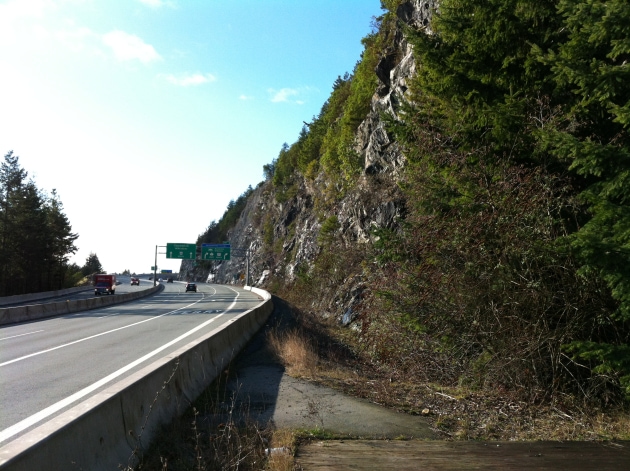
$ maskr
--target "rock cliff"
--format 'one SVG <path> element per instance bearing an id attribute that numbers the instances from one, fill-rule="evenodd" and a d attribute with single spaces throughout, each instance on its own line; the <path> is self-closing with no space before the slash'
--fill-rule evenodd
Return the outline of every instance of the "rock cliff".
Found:
<path id="1" fill-rule="evenodd" d="M 312 181 L 300 176 L 295 194 L 285 202 L 278 203 L 272 181 L 262 182 L 252 193 L 242 214 L 229 236 L 233 249 L 232 260 L 210 267 L 195 266 L 191 261 L 183 261 L 180 271 L 181 278 L 206 281 L 209 277 L 221 283 L 244 283 L 248 273 L 250 285 L 264 287 L 290 284 L 298 274 L 308 272 L 313 261 L 321 252 L 320 231 L 325 220 L 336 220 L 333 236 L 340 246 L 357 248 L 370 242 L 374 229 L 380 227 L 395 228 L 405 211 L 405 202 L 396 184 L 406 160 L 397 144 L 386 131 L 382 117 L 384 113 L 397 116 L 408 89 L 408 80 L 415 74 L 415 65 L 411 45 L 405 40 L 400 23 L 396 28 L 393 43 L 381 52 L 377 67 L 374 72 L 378 78 L 378 85 L 373 94 L 370 111 L 358 128 L 354 141 L 354 148 L 363 162 L 363 171 L 355 185 L 330 208 L 315 208 L 315 201 L 326 184 L 323 172 Z M 326 299 L 321 299 L 319 308 L 347 324 L 353 319 L 351 308 L 362 290 L 362 274 L 358 271 L 328 289 Z M 425 28 L 436 2 L 432 0 L 411 0 L 401 4 L 395 13 L 400 22 L 416 29 Z"/>

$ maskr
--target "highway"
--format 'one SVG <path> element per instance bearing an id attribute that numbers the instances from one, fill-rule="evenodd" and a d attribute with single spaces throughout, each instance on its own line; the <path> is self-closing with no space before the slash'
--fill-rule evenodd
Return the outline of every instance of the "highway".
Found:
<path id="1" fill-rule="evenodd" d="M 258 305 L 262 300 L 255 294 L 233 286 L 198 284 L 198 292 L 184 292 L 184 282 L 164 283 L 164 290 L 157 294 L 131 302 L 39 321 L 0 327 L 0 445 L 16 438 L 96 393 L 199 337 L 229 322 L 231 318 Z M 152 281 L 143 280 L 140 287 L 147 289 Z"/>

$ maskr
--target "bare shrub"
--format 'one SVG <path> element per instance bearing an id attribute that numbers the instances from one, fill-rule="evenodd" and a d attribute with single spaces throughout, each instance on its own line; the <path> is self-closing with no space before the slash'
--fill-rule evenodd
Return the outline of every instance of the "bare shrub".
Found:
<path id="1" fill-rule="evenodd" d="M 237 401 L 237 394 L 227 396 L 228 369 L 195 402 L 184 414 L 163 427 L 156 435 L 151 445 L 140 457 L 140 463 L 133 469 L 145 471 L 175 471 L 184 470 L 207 471 L 231 470 L 254 471 L 267 468 L 268 456 L 267 448 L 272 435 L 272 429 L 261 425 L 250 418 L 248 405 Z M 131 471 L 131 466 L 124 469 Z"/>

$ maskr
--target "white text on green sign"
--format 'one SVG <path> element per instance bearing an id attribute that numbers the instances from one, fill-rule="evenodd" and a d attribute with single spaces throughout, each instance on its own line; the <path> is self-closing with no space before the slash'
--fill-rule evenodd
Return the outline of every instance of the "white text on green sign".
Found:
<path id="1" fill-rule="evenodd" d="M 202 244 L 201 249 L 201 256 L 202 260 L 230 260 L 231 248 L 231 244 Z"/>
<path id="2" fill-rule="evenodd" d="M 196 259 L 196 251 L 197 247 L 196 244 L 180 243 L 167 243 L 166 248 L 166 258 L 187 259 Z"/>

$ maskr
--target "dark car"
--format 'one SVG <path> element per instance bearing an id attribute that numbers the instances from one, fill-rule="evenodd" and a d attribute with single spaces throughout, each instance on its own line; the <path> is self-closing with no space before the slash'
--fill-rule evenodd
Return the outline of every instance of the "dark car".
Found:
<path id="1" fill-rule="evenodd" d="M 133 277 L 132 276 L 130 286 L 137 285 L 139 286 L 140 282 L 139 278 Z"/>
<path id="2" fill-rule="evenodd" d="M 167 279 L 167 283 L 173 283 L 173 279 L 174 278 L 170 277 Z"/>
<path id="3" fill-rule="evenodd" d="M 191 291 L 197 292 L 197 287 L 195 283 L 187 283 L 186 286 L 186 292 Z"/>

